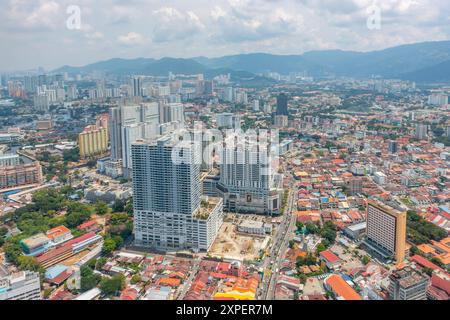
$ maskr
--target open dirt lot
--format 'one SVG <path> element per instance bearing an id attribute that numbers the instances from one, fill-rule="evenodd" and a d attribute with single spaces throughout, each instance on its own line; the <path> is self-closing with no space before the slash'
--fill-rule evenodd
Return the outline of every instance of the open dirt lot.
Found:
<path id="1" fill-rule="evenodd" d="M 224 222 L 218 234 L 218 235 L 209 252 L 211 256 L 242 261 L 245 260 L 253 260 L 259 257 L 259 249 L 263 249 L 268 240 L 268 237 L 257 237 L 249 235 L 243 235 L 236 232 L 237 227 L 230 222 Z"/>

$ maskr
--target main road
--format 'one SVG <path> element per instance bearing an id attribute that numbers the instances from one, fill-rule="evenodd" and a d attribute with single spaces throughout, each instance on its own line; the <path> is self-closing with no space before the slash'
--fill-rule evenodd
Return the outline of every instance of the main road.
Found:
<path id="1" fill-rule="evenodd" d="M 293 212 L 293 209 L 297 195 L 295 189 L 290 189 L 286 209 L 284 213 L 283 220 L 278 229 L 274 237 L 269 256 L 265 260 L 263 266 L 264 272 L 264 276 L 259 293 L 258 298 L 262 300 L 272 300 L 274 295 L 275 284 L 281 264 L 282 259 L 289 245 L 289 239 L 292 233 L 295 229 L 296 216 Z"/>

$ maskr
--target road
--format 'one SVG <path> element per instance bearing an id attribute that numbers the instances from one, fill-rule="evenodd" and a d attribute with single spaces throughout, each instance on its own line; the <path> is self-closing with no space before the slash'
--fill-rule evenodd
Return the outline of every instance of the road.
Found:
<path id="1" fill-rule="evenodd" d="M 180 287 L 180 291 L 176 295 L 176 300 L 183 300 L 185 297 L 194 280 L 198 273 L 200 265 L 201 259 L 201 257 L 196 257 L 193 261 L 193 266 L 189 275 L 189 276 L 183 283 Z"/>
<path id="2" fill-rule="evenodd" d="M 274 295 L 275 284 L 278 274 L 283 256 L 288 248 L 290 235 L 295 229 L 296 216 L 292 213 L 295 200 L 297 195 L 295 191 L 291 189 L 289 193 L 287 208 L 285 211 L 284 218 L 278 229 L 274 238 L 270 253 L 270 255 L 266 258 L 263 266 L 265 273 L 258 298 L 264 300 L 272 300 Z"/>

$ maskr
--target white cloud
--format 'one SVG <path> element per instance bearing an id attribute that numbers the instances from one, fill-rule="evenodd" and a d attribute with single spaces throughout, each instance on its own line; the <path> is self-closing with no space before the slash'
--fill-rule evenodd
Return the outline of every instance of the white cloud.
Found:
<path id="1" fill-rule="evenodd" d="M 263 3 L 257 6 L 255 1 L 246 0 L 242 1 L 233 0 L 229 2 L 228 10 L 216 5 L 210 12 L 212 19 L 212 26 L 214 29 L 212 32 L 212 38 L 219 40 L 233 42 L 260 41 L 281 36 L 286 36 L 297 33 L 302 27 L 303 18 L 301 12 L 292 13 L 284 8 L 280 8 L 273 7 L 271 3 Z"/>
<path id="2" fill-rule="evenodd" d="M 92 40 L 99 40 L 104 38 L 104 34 L 100 32 L 96 31 L 97 32 L 90 33 L 86 33 L 85 36 L 87 39 Z"/>
<path id="3" fill-rule="evenodd" d="M 122 35 L 118 37 L 118 42 L 123 45 L 128 46 L 144 45 L 147 41 L 141 34 L 134 32 L 129 32 L 128 34 Z"/>
<path id="4" fill-rule="evenodd" d="M 4 8 L 5 14 L 5 18 L 12 30 L 13 26 L 17 30 L 38 30 L 36 31 L 44 30 L 55 29 L 59 21 L 61 21 L 61 16 L 62 11 L 59 2 L 45 0 L 33 1 L 32 2 L 25 0 L 11 0 L 8 7 Z"/>
<path id="5" fill-rule="evenodd" d="M 164 42 L 181 40 L 192 37 L 201 32 L 206 28 L 198 16 L 192 11 L 183 12 L 171 7 L 163 7 L 153 11 L 152 15 L 155 24 L 153 29 L 152 38 L 154 42 Z"/>
<path id="6" fill-rule="evenodd" d="M 201 55 L 216 56 L 246 52 L 266 52 L 284 54 L 298 54 L 309 50 L 336 49 L 366 51 L 414 42 L 450 39 L 450 0 L 375 0 L 381 9 L 381 30 L 368 30 L 366 23 L 368 17 L 367 8 L 373 4 L 374 0 L 214 0 L 199 0 L 193 1 L 175 0 L 1 0 L 2 6 L 0 13 L 0 36 L 3 42 L 9 44 L 0 50 L 0 70 L 15 68 L 25 69 L 39 65 L 57 68 L 60 64 L 87 63 L 114 57 L 128 58 L 137 56 L 158 57 L 166 56 L 189 57 Z M 67 14 L 66 10 L 69 5 L 78 5 L 81 9 L 81 30 L 67 30 L 66 25 Z M 36 50 L 48 53 L 37 55 Z"/>

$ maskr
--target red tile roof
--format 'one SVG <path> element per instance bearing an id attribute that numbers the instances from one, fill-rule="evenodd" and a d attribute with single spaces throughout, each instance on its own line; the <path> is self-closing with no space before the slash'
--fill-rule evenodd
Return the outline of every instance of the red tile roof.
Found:
<path id="1" fill-rule="evenodd" d="M 97 222 L 95 220 L 91 220 L 86 222 L 85 222 L 76 228 L 80 230 L 85 229 L 94 225 L 97 225 Z"/>
<path id="2" fill-rule="evenodd" d="M 59 227 L 54 228 L 47 231 L 46 234 L 48 238 L 53 239 L 58 236 L 62 235 L 63 234 L 70 233 L 70 231 L 67 227 L 63 226 L 59 226 Z"/>
<path id="3" fill-rule="evenodd" d="M 332 263 L 339 262 L 341 259 L 333 253 L 331 251 L 327 250 L 321 252 L 320 255 L 329 262 Z"/>
<path id="4" fill-rule="evenodd" d="M 435 270 L 437 269 L 438 270 L 445 272 L 442 268 L 433 263 L 425 258 L 419 255 L 415 255 L 409 259 L 412 261 L 414 261 L 423 267 L 429 268 Z"/>
<path id="5" fill-rule="evenodd" d="M 325 280 L 328 285 L 329 285 L 336 296 L 340 297 L 345 300 L 362 300 L 361 296 L 341 277 L 339 275 L 333 274 Z"/>

